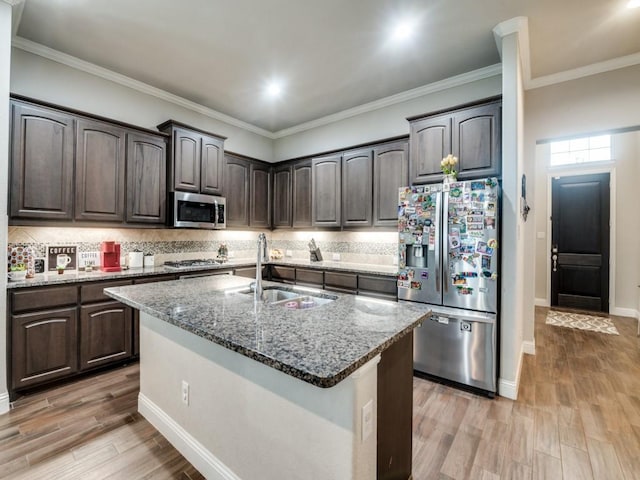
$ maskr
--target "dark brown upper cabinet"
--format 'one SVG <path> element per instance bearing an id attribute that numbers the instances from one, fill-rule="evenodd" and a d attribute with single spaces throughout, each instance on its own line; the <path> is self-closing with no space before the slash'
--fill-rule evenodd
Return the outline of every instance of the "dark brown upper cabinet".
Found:
<path id="1" fill-rule="evenodd" d="M 289 164 L 273 167 L 273 228 L 290 228 L 292 225 L 292 166 Z"/>
<path id="2" fill-rule="evenodd" d="M 251 162 L 250 167 L 250 174 L 251 182 L 249 191 L 250 201 L 250 209 L 249 226 L 255 228 L 260 228 L 269 229 L 271 226 L 271 207 L 272 203 L 271 182 L 271 167 L 268 165 Z"/>
<path id="3" fill-rule="evenodd" d="M 156 136 L 139 133 L 128 133 L 127 138 L 127 196 L 126 221 L 136 223 L 164 224 L 166 217 L 166 143 L 163 139 Z"/>
<path id="4" fill-rule="evenodd" d="M 499 175 L 501 167 L 501 101 L 455 112 L 452 119 L 452 154 L 459 158 L 458 171 L 458 178 L 462 180 L 472 178 L 488 177 Z"/>
<path id="5" fill-rule="evenodd" d="M 292 168 L 292 226 L 295 228 L 310 228 L 312 225 L 312 163 L 310 159 L 305 159 L 294 164 Z"/>
<path id="6" fill-rule="evenodd" d="M 173 120 L 169 120 L 157 127 L 160 131 L 171 134 L 171 142 L 169 160 L 169 186 L 171 190 L 217 195 L 222 194 L 224 182 L 224 137 L 219 136 L 202 131 Z"/>
<path id="7" fill-rule="evenodd" d="M 408 166 L 409 162 L 408 141 L 402 141 L 381 145 L 374 148 L 373 153 L 373 227 L 384 227 L 397 228 L 397 215 L 399 188 L 408 185 Z"/>
<path id="8" fill-rule="evenodd" d="M 463 180 L 500 175 L 501 165 L 501 99 L 493 100 L 457 108 L 425 117 L 409 119 L 411 123 L 410 134 L 410 180 L 412 184 L 435 183 L 442 181 L 443 177 L 440 167 L 441 160 L 450 153 L 458 157 L 457 178 Z"/>
<path id="9" fill-rule="evenodd" d="M 317 227 L 341 227 L 341 153 L 328 156 L 322 157 L 312 159 L 312 226 Z"/>
<path id="10" fill-rule="evenodd" d="M 451 152 L 451 116 L 445 115 L 411 122 L 410 132 L 411 154 L 410 162 L 411 176 L 411 183 L 416 184 L 442 181 L 443 177 L 440 165 L 442 159 Z"/>
<path id="11" fill-rule="evenodd" d="M 357 150 L 344 152 L 342 156 L 342 225 L 346 227 L 368 227 L 372 225 L 373 172 L 372 149 L 366 148 Z"/>
<path id="12" fill-rule="evenodd" d="M 228 228 L 249 226 L 249 208 L 250 162 L 246 159 L 227 154 L 225 154 L 224 194 L 226 198 L 226 224 Z"/>
<path id="13" fill-rule="evenodd" d="M 73 173 L 74 151 L 74 119 L 72 115 L 42 107 L 11 100 L 12 122 L 10 169 L 10 206 L 9 210 L 11 218 L 54 220 L 71 220 L 73 216 Z"/>
<path id="14" fill-rule="evenodd" d="M 75 218 L 80 220 L 124 222 L 125 184 L 125 154 L 126 150 L 125 139 L 126 132 L 123 128 L 102 122 L 85 119 L 78 119 L 76 123 L 77 127 L 76 142 L 76 185 Z"/>

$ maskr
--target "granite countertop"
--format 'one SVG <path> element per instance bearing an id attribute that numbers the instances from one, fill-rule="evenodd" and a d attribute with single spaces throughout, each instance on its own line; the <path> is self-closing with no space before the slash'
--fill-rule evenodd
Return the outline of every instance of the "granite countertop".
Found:
<path id="1" fill-rule="evenodd" d="M 169 323 L 311 384 L 325 388 L 334 386 L 424 321 L 431 313 L 427 305 L 403 301 L 395 302 L 378 300 L 355 295 L 337 294 L 300 287 L 285 286 L 275 282 L 264 282 L 264 286 L 309 293 L 322 297 L 336 298 L 334 302 L 303 310 L 290 310 L 278 305 L 254 302 L 253 295 L 238 292 L 250 285 L 251 279 L 231 276 L 186 279 L 166 282 L 107 288 L 104 292 L 111 297 Z"/>
<path id="2" fill-rule="evenodd" d="M 67 271 L 61 275 L 54 272 L 36 274 L 35 278 L 18 281 L 7 281 L 7 289 L 66 284 L 105 280 L 118 280 L 146 276 L 169 274 L 188 274 L 189 272 L 209 270 L 223 270 L 235 268 L 255 266 L 255 259 L 232 259 L 224 263 L 206 267 L 199 266 L 177 270 L 167 268 L 162 265 L 153 267 L 123 270 L 119 272 L 104 272 L 97 270 L 87 273 L 80 271 Z M 358 273 L 364 273 L 383 276 L 397 276 L 397 266 L 381 266 L 369 264 L 324 261 L 320 262 L 310 262 L 309 260 L 283 259 L 281 260 L 272 260 L 264 264 L 268 264 L 319 269 L 328 269 Z"/>

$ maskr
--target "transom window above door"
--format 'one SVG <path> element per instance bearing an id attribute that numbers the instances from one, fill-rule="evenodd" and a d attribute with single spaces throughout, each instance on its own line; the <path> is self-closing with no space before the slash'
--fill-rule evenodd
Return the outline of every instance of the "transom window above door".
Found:
<path id="1" fill-rule="evenodd" d="M 574 165 L 583 163 L 607 161 L 611 160 L 611 135 L 597 135 L 599 136 L 586 137 L 550 142 L 550 166 Z"/>

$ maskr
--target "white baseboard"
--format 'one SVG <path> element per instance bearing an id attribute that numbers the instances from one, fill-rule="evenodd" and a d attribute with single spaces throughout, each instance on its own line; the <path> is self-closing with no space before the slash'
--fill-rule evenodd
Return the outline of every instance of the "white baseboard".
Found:
<path id="1" fill-rule="evenodd" d="M 535 345 L 535 341 L 523 341 L 522 348 L 523 353 L 525 354 L 532 355 L 536 355 Z"/>
<path id="2" fill-rule="evenodd" d="M 523 359 L 524 351 L 524 342 L 522 343 L 520 352 L 518 364 L 516 372 L 516 380 L 514 381 L 498 378 L 498 394 L 503 397 L 508 398 L 512 400 L 517 400 L 518 390 L 519 385 Z"/>
<path id="3" fill-rule="evenodd" d="M 639 313 L 637 310 L 626 308 L 613 307 L 610 311 L 609 313 L 613 315 L 627 317 L 635 318 L 639 318 Z"/>
<path id="4" fill-rule="evenodd" d="M 535 306 L 547 307 L 551 306 L 550 305 L 549 301 L 545 298 L 535 298 Z"/>
<path id="5" fill-rule="evenodd" d="M 236 474 L 170 417 L 154 403 L 141 393 L 138 394 L 138 410 L 202 475 L 209 480 L 242 480 Z"/>
<path id="6" fill-rule="evenodd" d="M 0 415 L 7 413 L 10 409 L 10 405 L 9 394 L 5 392 L 0 394 Z"/>

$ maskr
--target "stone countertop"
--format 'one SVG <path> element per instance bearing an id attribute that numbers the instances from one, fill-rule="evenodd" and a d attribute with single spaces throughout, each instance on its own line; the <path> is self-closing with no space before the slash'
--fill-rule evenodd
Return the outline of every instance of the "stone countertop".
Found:
<path id="1" fill-rule="evenodd" d="M 254 301 L 253 295 L 239 292 L 249 286 L 251 279 L 232 276 L 196 278 L 104 289 L 106 294 L 132 307 L 313 385 L 325 388 L 334 386 L 400 338 L 409 333 L 431 314 L 427 305 L 403 301 L 395 302 L 378 300 L 355 295 L 337 294 L 300 287 L 287 286 L 272 282 L 264 282 L 264 286 L 309 293 L 322 297 L 336 298 L 334 302 L 302 310 L 290 310 L 281 306 Z"/>
<path id="2" fill-rule="evenodd" d="M 207 267 L 198 266 L 179 270 L 166 268 L 162 265 L 154 267 L 123 270 L 119 272 L 104 272 L 97 270 L 86 273 L 82 271 L 67 271 L 61 275 L 56 272 L 51 272 L 40 274 L 36 274 L 35 278 L 18 281 L 7 281 L 7 289 L 67 284 L 106 280 L 121 280 L 129 278 L 168 274 L 189 274 L 189 272 L 209 270 L 222 270 L 243 267 L 255 266 L 255 259 L 232 259 L 225 263 Z M 283 260 L 272 260 L 264 264 L 268 264 L 319 269 L 327 269 L 358 273 L 364 273 L 383 276 L 397 276 L 397 266 L 382 266 L 367 264 L 325 261 L 321 262 L 311 262 L 307 260 L 281 259 Z"/>

